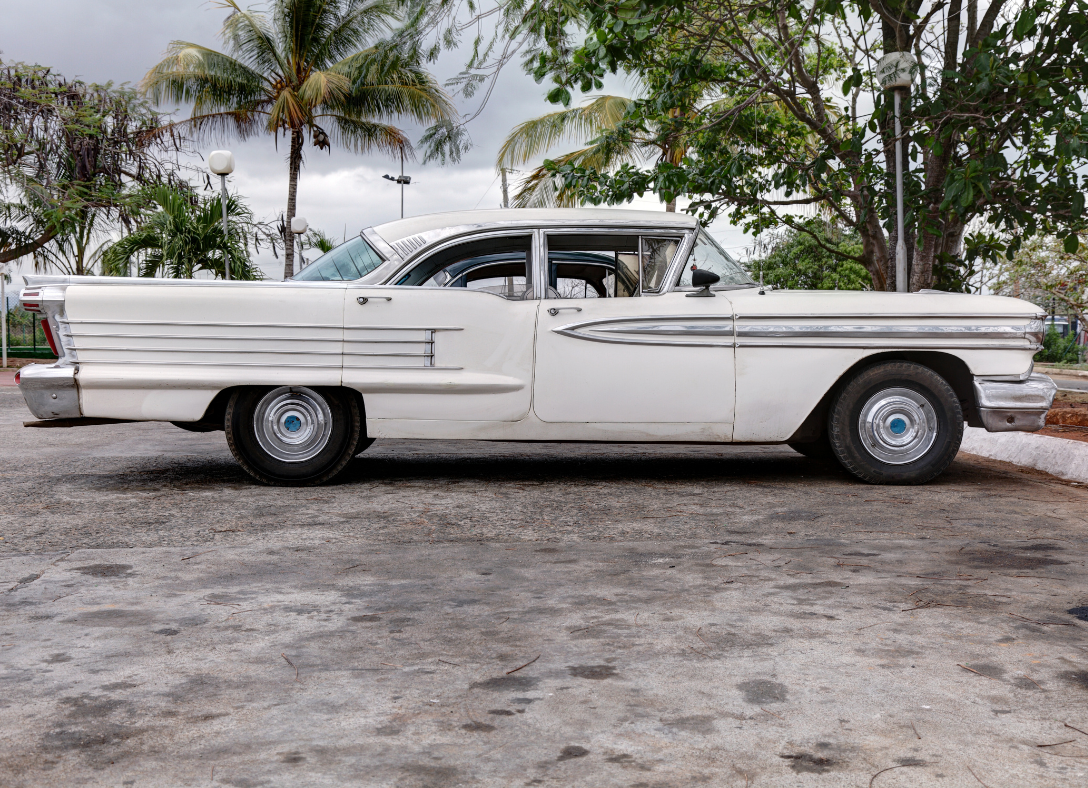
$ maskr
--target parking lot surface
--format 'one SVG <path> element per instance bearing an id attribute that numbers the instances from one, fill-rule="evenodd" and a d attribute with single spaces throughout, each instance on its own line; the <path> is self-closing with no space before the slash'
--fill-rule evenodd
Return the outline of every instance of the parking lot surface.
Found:
<path id="1" fill-rule="evenodd" d="M 964 455 L 937 482 L 920 488 L 871 487 L 782 447 L 653 446 L 379 442 L 354 462 L 342 482 L 323 488 L 277 489 L 252 485 L 232 461 L 221 433 L 191 434 L 161 423 L 31 431 L 18 391 L 0 388 L 0 444 L 5 448 L 0 506 L 0 785 L 205 786 L 692 786 L 1070 786 L 1088 782 L 1088 588 L 1084 581 L 1088 495 L 1080 485 Z"/>

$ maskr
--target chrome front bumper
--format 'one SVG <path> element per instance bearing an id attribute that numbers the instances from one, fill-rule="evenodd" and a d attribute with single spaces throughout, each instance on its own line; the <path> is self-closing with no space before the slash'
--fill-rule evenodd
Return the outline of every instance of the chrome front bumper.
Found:
<path id="1" fill-rule="evenodd" d="M 1046 413 L 1050 408 L 1057 390 L 1056 384 L 1046 375 L 1035 373 L 1022 382 L 1014 382 L 976 377 L 973 381 L 979 414 L 987 432 L 1030 431 L 1040 430 L 1045 424 Z"/>
<path id="2" fill-rule="evenodd" d="M 51 366 L 34 364 L 23 367 L 19 373 L 19 387 L 30 410 L 40 419 L 77 418 L 81 417 L 78 388 L 75 379 L 75 366 Z"/>

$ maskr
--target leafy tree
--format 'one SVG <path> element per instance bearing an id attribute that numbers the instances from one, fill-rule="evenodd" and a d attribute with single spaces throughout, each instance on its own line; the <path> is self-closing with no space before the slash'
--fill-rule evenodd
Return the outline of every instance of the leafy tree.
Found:
<path id="1" fill-rule="evenodd" d="M 162 119 L 130 89 L 67 80 L 44 66 L 0 62 L 0 189 L 8 199 L 0 205 L 0 264 L 39 252 L 57 236 L 64 236 L 75 228 L 127 220 L 133 210 L 131 187 L 168 179 L 177 169 L 168 154 L 184 147 L 184 140 L 175 135 L 150 136 L 148 132 L 162 125 Z"/>
<path id="2" fill-rule="evenodd" d="M 981 279 L 997 294 L 1027 299 L 1045 308 L 1052 314 L 1064 314 L 1077 318 L 1081 326 L 1088 325 L 1088 254 L 1083 247 L 1075 253 L 1065 251 L 1064 242 L 1052 237 L 1034 237 L 1025 242 L 1013 259 L 1001 256 L 1007 245 L 991 235 L 985 240 L 990 247 L 989 255 L 994 265 L 981 271 Z"/>
<path id="3" fill-rule="evenodd" d="M 404 132 L 383 120 L 394 116 L 427 123 L 450 121 L 456 113 L 447 95 L 424 68 L 420 52 L 408 42 L 382 40 L 397 19 L 397 0 L 270 0 L 270 15 L 242 9 L 235 0 L 219 0 L 216 6 L 230 10 L 221 34 L 225 52 L 182 41 L 171 42 L 166 58 L 148 72 L 141 87 L 155 101 L 190 102 L 193 106 L 191 118 L 168 127 L 186 129 L 197 135 L 230 134 L 245 139 L 264 132 L 289 139 L 286 228 L 295 215 L 298 176 L 303 162 L 303 146 L 307 136 L 317 148 L 328 150 L 335 143 L 360 153 L 378 151 L 395 155 L 412 149 Z M 285 279 L 294 274 L 294 245 L 285 229 Z"/>
<path id="4" fill-rule="evenodd" d="M 250 261 L 249 237 L 270 239 L 272 232 L 253 222 L 251 212 L 234 197 L 228 197 L 227 206 L 229 239 L 223 239 L 221 196 L 201 198 L 184 189 L 159 186 L 149 191 L 150 210 L 140 217 L 138 226 L 129 234 L 108 246 L 101 254 L 103 275 L 128 276 L 135 264 L 139 277 L 192 278 L 200 271 L 209 271 L 217 278 L 224 278 L 224 254 L 229 262 L 232 279 L 251 280 L 263 278 L 261 272 Z"/>
<path id="5" fill-rule="evenodd" d="M 805 229 L 789 208 L 815 204 L 859 236 L 862 249 L 850 258 L 866 267 L 876 289 L 894 289 L 894 134 L 890 93 L 879 89 L 871 75 L 881 54 L 910 51 L 919 59 L 918 75 L 904 102 L 908 205 L 906 244 L 911 264 L 911 290 L 933 286 L 935 268 L 964 269 L 964 230 L 973 219 L 983 218 L 1009 235 L 1009 252 L 1035 233 L 1053 233 L 1075 252 L 1084 222 L 1084 192 L 1088 185 L 1088 131 L 1083 70 L 1088 53 L 1088 3 L 1084 0 L 992 0 L 984 7 L 976 0 L 607 0 L 548 7 L 560 19 L 548 52 L 538 53 L 534 75 L 553 78 L 550 100 L 569 104 L 571 89 L 598 90 L 606 73 L 622 70 L 641 79 L 647 90 L 610 134 L 619 141 L 654 129 L 659 142 L 688 150 L 683 162 L 658 161 L 650 167 L 623 166 L 613 173 L 557 162 L 550 168 L 589 202 L 622 202 L 650 190 L 668 200 L 685 193 L 705 220 L 727 212 L 734 222 Z M 582 46 L 572 45 L 574 35 L 585 35 Z"/>
<path id="6" fill-rule="evenodd" d="M 35 269 L 39 271 L 58 270 L 64 274 L 76 276 L 93 275 L 95 267 L 105 246 L 95 243 L 104 240 L 106 230 L 103 219 L 103 212 L 84 207 L 67 212 L 59 221 L 60 228 L 55 236 L 34 252 Z"/>
<path id="7" fill-rule="evenodd" d="M 811 219 L 803 223 L 804 231 L 787 228 L 771 241 L 770 251 L 765 257 L 750 262 L 748 268 L 755 278 L 762 274 L 764 283 L 787 289 L 836 290 L 861 290 L 870 288 L 871 280 L 867 270 L 852 259 L 860 252 L 861 243 L 856 233 L 843 232 L 825 220 Z"/>

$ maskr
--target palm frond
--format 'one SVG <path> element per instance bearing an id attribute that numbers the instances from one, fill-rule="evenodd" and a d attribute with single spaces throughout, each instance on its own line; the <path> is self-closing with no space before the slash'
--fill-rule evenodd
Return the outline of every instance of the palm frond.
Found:
<path id="1" fill-rule="evenodd" d="M 148 71 L 141 83 L 141 90 L 155 102 L 173 101 L 192 104 L 194 113 L 199 114 L 235 109 L 239 106 L 256 102 L 266 95 L 268 85 L 264 77 L 238 60 L 209 48 L 183 41 L 174 41 L 169 45 L 166 57 Z"/>
<path id="2" fill-rule="evenodd" d="M 333 72 L 316 70 L 310 73 L 298 90 L 298 98 L 305 105 L 312 108 L 328 102 L 342 102 L 348 97 L 351 86 L 349 81 L 344 75 Z"/>
<path id="3" fill-rule="evenodd" d="M 265 15 L 241 8 L 235 0 L 219 0 L 218 7 L 231 10 L 219 35 L 236 56 L 255 70 L 263 74 L 276 74 L 282 77 L 287 77 L 291 74 L 290 65 L 283 52 L 277 47 L 275 31 Z"/>
<path id="4" fill-rule="evenodd" d="M 339 115 L 326 116 L 332 121 L 331 126 L 327 131 L 334 142 L 359 153 L 378 152 L 391 155 L 398 155 L 402 151 L 410 158 L 413 153 L 411 142 L 404 132 L 392 125 L 368 120 L 351 118 Z"/>
<path id="5" fill-rule="evenodd" d="M 395 0 L 351 0 L 344 9 L 337 22 L 327 33 L 324 42 L 314 53 L 314 60 L 323 64 L 339 62 L 365 46 L 367 42 L 381 38 L 389 33 L 398 14 Z"/>
<path id="6" fill-rule="evenodd" d="M 565 140 L 577 139 L 582 140 L 595 138 L 605 131 L 615 128 L 625 116 L 634 100 L 624 97 L 605 95 L 596 97 L 584 106 L 554 112 L 525 122 L 515 127 L 500 148 L 496 163 L 496 168 L 515 168 L 528 162 Z"/>

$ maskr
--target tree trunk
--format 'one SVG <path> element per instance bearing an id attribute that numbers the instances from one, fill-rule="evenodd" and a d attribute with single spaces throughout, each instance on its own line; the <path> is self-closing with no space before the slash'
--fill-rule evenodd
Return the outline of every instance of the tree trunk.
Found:
<path id="1" fill-rule="evenodd" d="M 288 201 L 284 237 L 285 262 L 284 277 L 285 281 L 294 276 L 294 255 L 295 251 L 294 242 L 295 238 L 291 228 L 291 224 L 296 212 L 297 185 L 302 160 L 303 132 L 296 129 L 291 132 L 291 145 L 289 157 L 289 184 Z"/>
<path id="2" fill-rule="evenodd" d="M 665 207 L 666 212 L 676 212 L 676 198 L 666 203 L 666 209 Z"/>
<path id="3" fill-rule="evenodd" d="M 56 227 L 50 227 L 40 236 L 26 243 L 0 252 L 0 264 L 7 263 L 33 253 L 42 247 L 56 236 L 57 232 Z"/>

